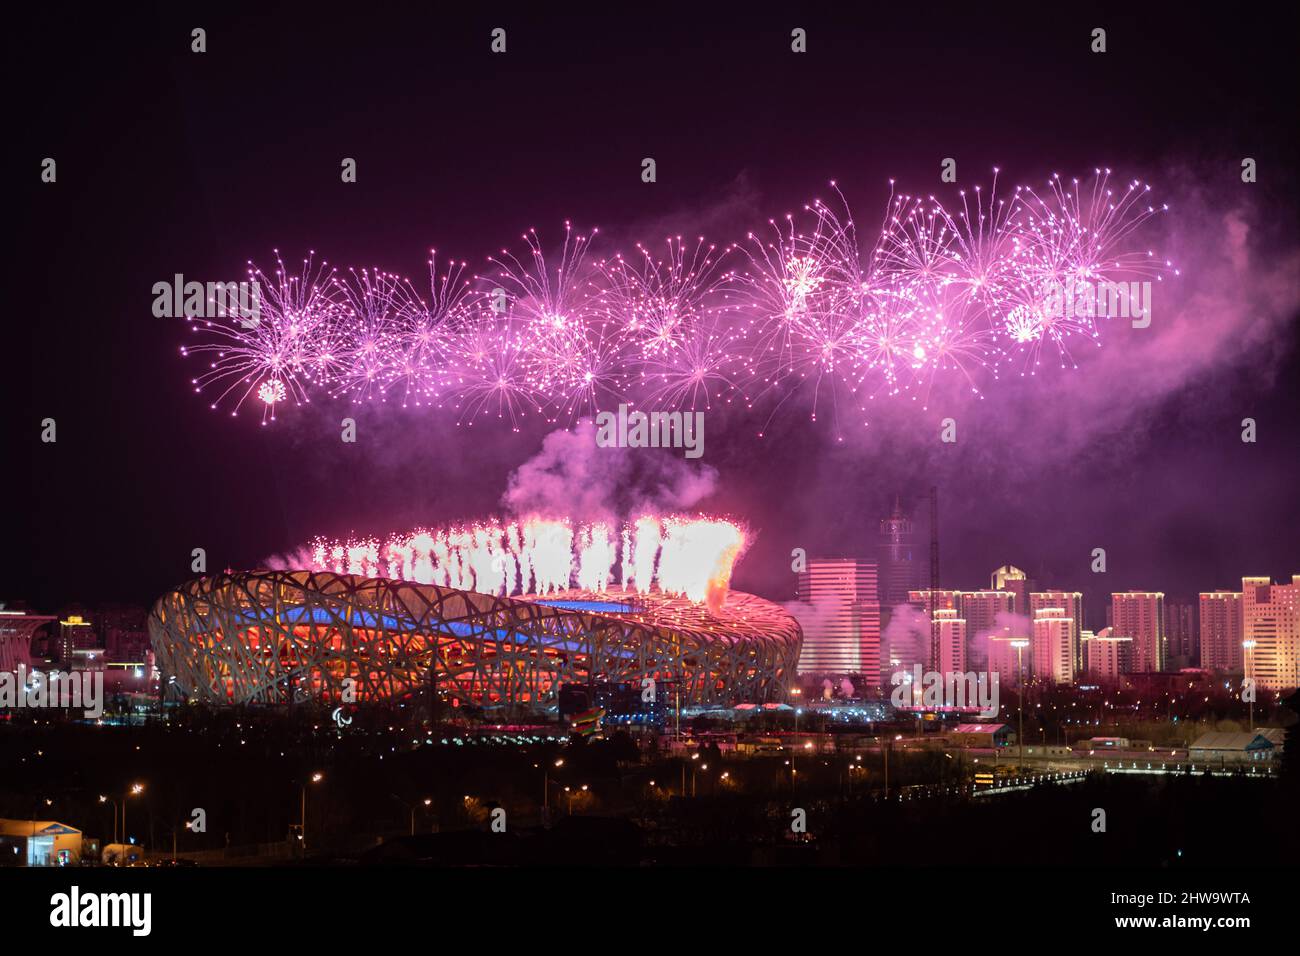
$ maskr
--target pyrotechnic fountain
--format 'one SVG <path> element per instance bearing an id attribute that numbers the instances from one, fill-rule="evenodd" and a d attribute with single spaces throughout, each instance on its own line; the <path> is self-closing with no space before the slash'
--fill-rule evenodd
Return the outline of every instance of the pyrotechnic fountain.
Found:
<path id="1" fill-rule="evenodd" d="M 380 538 L 336 540 L 317 538 L 309 547 L 309 570 L 398 579 L 497 595 L 547 595 L 575 589 L 602 595 L 616 589 L 643 595 L 655 590 L 705 605 L 714 613 L 722 611 L 734 565 L 747 545 L 744 529 L 727 520 L 705 517 L 645 515 L 624 523 L 574 524 L 566 520 L 534 517 L 518 521 L 495 521 L 436 529 L 421 528 Z"/>

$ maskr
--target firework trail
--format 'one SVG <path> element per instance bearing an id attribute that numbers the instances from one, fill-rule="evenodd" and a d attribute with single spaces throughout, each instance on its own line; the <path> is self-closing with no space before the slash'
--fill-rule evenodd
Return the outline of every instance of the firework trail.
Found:
<path id="1" fill-rule="evenodd" d="M 589 256 L 597 232 L 578 233 L 566 222 L 561 246 L 549 256 L 536 230 L 523 235 L 526 253 L 491 256 L 487 275 L 465 276 L 466 263 L 429 267 L 430 295 L 423 299 L 409 281 L 379 269 L 338 272 L 307 259 L 292 276 L 277 255 L 273 277 L 250 266 L 249 275 L 262 289 L 262 318 L 257 324 L 190 319 L 197 342 L 181 350 L 209 363 L 192 384 L 234 415 L 253 397 L 267 422 L 284 403 L 306 404 L 314 393 L 358 403 L 395 401 L 403 406 L 451 406 L 462 426 L 494 418 L 517 431 L 531 417 L 565 424 L 623 402 L 644 408 L 699 410 L 740 402 L 763 419 L 760 436 L 779 413 L 797 406 L 814 422 L 828 416 L 838 439 L 843 415 L 863 415 L 872 401 L 910 400 L 928 408 L 937 392 L 964 391 L 978 397 L 1005 372 L 1031 376 L 1047 365 L 1074 369 L 1079 345 L 1101 346 L 1107 318 L 1131 303 L 1124 283 L 1179 274 L 1172 264 L 1138 242 L 1143 225 L 1168 207 L 1151 204 L 1151 187 L 1137 181 L 1117 186 L 1106 169 L 1081 182 L 1053 175 L 1041 189 L 1023 186 L 999 195 L 997 169 L 989 189 L 961 190 L 949 209 L 938 198 L 891 192 L 877 228 L 863 237 L 837 184 L 833 204 L 816 200 L 734 247 L 669 237 L 658 252 L 638 244 L 633 255 Z"/>

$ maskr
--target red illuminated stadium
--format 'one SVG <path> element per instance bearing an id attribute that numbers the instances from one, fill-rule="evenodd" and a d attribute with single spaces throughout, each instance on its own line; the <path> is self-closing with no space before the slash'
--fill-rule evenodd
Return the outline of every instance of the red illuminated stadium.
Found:
<path id="1" fill-rule="evenodd" d="M 798 623 L 779 606 L 753 595 L 729 591 L 721 608 L 657 590 L 553 591 L 542 596 L 506 597 L 449 587 L 323 571 L 261 570 L 196 579 L 168 593 L 156 603 L 148 623 L 159 666 L 173 693 L 187 699 L 221 703 L 285 703 L 297 696 L 329 701 L 344 700 L 345 680 L 352 679 L 357 701 L 399 697 L 429 683 L 431 671 L 444 694 L 484 705 L 550 707 L 562 684 L 653 679 L 680 683 L 683 707 L 782 700 L 794 675 L 802 637 Z"/>

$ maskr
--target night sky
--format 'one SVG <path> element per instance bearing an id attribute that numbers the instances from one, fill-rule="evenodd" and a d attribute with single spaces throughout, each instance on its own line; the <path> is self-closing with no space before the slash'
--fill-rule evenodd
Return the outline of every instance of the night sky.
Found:
<path id="1" fill-rule="evenodd" d="M 6 40 L 12 110 L 6 154 L 15 221 L 5 339 L 5 491 L 0 595 L 48 612 L 69 602 L 148 601 L 190 576 L 190 549 L 206 548 L 210 569 L 251 567 L 318 534 L 376 533 L 500 512 L 509 474 L 538 452 L 548 428 L 456 427 L 454 414 L 389 408 L 287 410 L 272 427 L 215 412 L 190 387 L 197 360 L 180 358 L 186 323 L 152 316 L 152 284 L 172 277 L 241 278 L 246 262 L 297 261 L 311 249 L 334 264 L 375 265 L 421 278 L 430 246 L 477 266 L 530 226 L 555 237 L 565 219 L 600 230 L 608 249 L 679 232 L 727 243 L 826 192 L 836 178 L 863 222 L 879 219 L 893 177 L 905 191 L 942 193 L 939 160 L 956 157 L 960 186 L 987 182 L 995 164 L 1009 184 L 1091 173 L 1098 164 L 1153 183 L 1155 198 L 1170 205 L 1152 240 L 1184 270 L 1146 331 L 1117 326 L 1071 370 L 1046 369 L 1035 380 L 994 382 L 981 401 L 941 396 L 926 411 L 907 401 L 842 415 L 839 431 L 794 402 L 758 440 L 752 415 L 710 415 L 703 464 L 717 470 L 717 490 L 699 507 L 743 518 L 758 534 L 733 583 L 777 600 L 793 595 L 789 550 L 869 557 L 877 522 L 898 492 L 909 502 L 939 486 L 945 586 L 984 587 L 994 566 L 1014 562 L 1050 585 L 1087 590 L 1092 614 L 1109 590 L 1158 589 L 1177 596 L 1300 571 L 1297 159 L 1293 13 L 1241 5 L 1212 18 L 1171 3 L 1150 9 L 983 5 L 960 11 L 818 8 L 631 5 L 625 14 L 444 13 L 437 4 L 275 7 L 237 16 L 215 5 L 187 14 L 162 4 L 75 15 L 58 7 L 20 13 Z M 939 420 L 951 414 L 960 422 L 956 446 L 938 444 Z M 1088 568 L 1092 548 L 1107 548 L 1109 571 L 1102 579 Z M 337 440 L 343 414 L 358 418 L 358 444 Z M 488 52 L 492 27 L 508 29 L 509 53 Z M 1108 29 L 1108 53 L 1088 52 L 1092 27 Z M 793 26 L 808 30 L 808 54 L 789 52 Z M 193 26 L 207 28 L 209 53 L 190 53 Z M 58 159 L 58 183 L 40 183 L 42 157 Z M 339 161 L 357 158 L 358 183 L 340 183 Z M 1240 161 L 1258 160 L 1259 183 L 1241 183 Z M 42 418 L 57 419 L 58 443 L 40 442 Z M 1257 419 L 1258 443 L 1240 441 L 1242 418 Z M 642 157 L 656 158 L 658 182 L 640 181 Z"/>

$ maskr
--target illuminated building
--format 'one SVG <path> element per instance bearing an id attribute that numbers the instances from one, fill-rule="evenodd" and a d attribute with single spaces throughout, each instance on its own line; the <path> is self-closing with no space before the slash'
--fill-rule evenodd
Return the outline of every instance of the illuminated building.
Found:
<path id="1" fill-rule="evenodd" d="M 1243 646 L 1242 592 L 1236 591 L 1213 591 L 1199 593 L 1199 617 L 1201 666 L 1218 672 L 1243 673 Z"/>
<path id="2" fill-rule="evenodd" d="M 1133 638 L 1133 655 L 1132 668 L 1134 672 L 1152 672 L 1164 669 L 1166 656 L 1164 628 L 1164 594 L 1160 592 L 1127 591 L 1113 593 L 1111 605 L 1111 624 L 1114 634 Z"/>
<path id="3" fill-rule="evenodd" d="M 1029 616 L 1031 621 L 1035 619 L 1039 610 L 1046 608 L 1057 608 L 1074 621 L 1073 628 L 1071 654 L 1073 665 L 1072 669 L 1076 672 L 1082 669 L 1082 652 L 1079 646 L 1079 639 L 1084 627 L 1082 594 L 1077 592 L 1058 591 L 1034 591 L 1029 594 Z"/>
<path id="4" fill-rule="evenodd" d="M 959 604 L 959 592 L 952 590 L 937 589 L 933 591 L 926 589 L 913 589 L 908 592 L 908 603 L 924 611 L 926 615 L 932 617 L 935 609 L 957 611 Z"/>
<path id="5" fill-rule="evenodd" d="M 399 698 L 429 684 L 432 677 L 446 698 L 488 706 L 553 707 L 561 685 L 679 680 L 682 707 L 784 701 L 795 673 L 802 638 L 798 622 L 779 606 L 752 595 L 731 591 L 719 612 L 689 598 L 611 589 L 604 592 L 558 591 L 539 597 L 509 598 L 440 586 L 327 572 L 261 570 L 194 579 L 161 597 L 150 612 L 149 631 L 164 685 L 181 698 L 220 703 L 285 703 L 300 697 L 339 702 L 350 679 L 358 701 Z"/>
<path id="6" fill-rule="evenodd" d="M 1089 676 L 1104 682 L 1117 682 L 1120 676 L 1129 673 L 1132 668 L 1132 657 L 1133 639 L 1126 636 L 1114 636 L 1110 627 L 1094 635 L 1091 631 L 1085 631 L 1081 640 L 1085 664 L 1084 669 Z"/>
<path id="7" fill-rule="evenodd" d="M 995 591 L 1006 591 L 1014 594 L 1013 609 L 1014 613 L 1026 616 L 1030 616 L 1029 603 L 1029 594 L 1034 590 L 1033 583 L 1022 570 L 1010 565 L 1004 565 L 993 572 L 991 579 L 991 589 Z"/>
<path id="8" fill-rule="evenodd" d="M 80 656 L 77 652 L 99 651 L 102 655 L 98 637 L 92 625 L 80 615 L 70 614 L 66 619 L 59 621 L 59 633 L 57 641 L 57 660 L 64 665 L 70 665 Z"/>
<path id="9" fill-rule="evenodd" d="M 1296 574 L 1288 584 L 1274 584 L 1269 577 L 1244 577 L 1242 583 L 1242 610 L 1245 675 L 1254 678 L 1259 687 L 1274 690 L 1292 689 L 1300 685 L 1300 574 Z"/>
<path id="10" fill-rule="evenodd" d="M 1013 635 L 1010 628 L 1002 628 L 1000 632 L 989 635 L 987 642 L 988 672 L 998 674 L 999 685 L 1003 687 L 1019 686 L 1022 658 L 1025 675 L 1027 679 L 1030 672 L 1029 647 L 1025 647 L 1018 651 L 1015 645 L 1019 643 L 1028 643 L 1028 635 Z"/>
<path id="11" fill-rule="evenodd" d="M 1014 606 L 1014 596 L 1010 591 L 980 590 L 958 592 L 958 603 L 961 616 L 966 620 L 968 666 L 977 670 L 984 670 L 987 665 L 986 637 L 998 626 L 998 614 L 1012 614 Z"/>
<path id="12" fill-rule="evenodd" d="M 1075 669 L 1074 664 L 1076 639 L 1075 618 L 1060 607 L 1042 607 L 1035 611 L 1032 623 L 1032 672 L 1036 679 L 1056 684 L 1070 684 L 1074 682 Z"/>
<path id="13" fill-rule="evenodd" d="M 74 866 L 80 864 L 83 850 L 83 835 L 81 831 L 62 823 L 46 820 L 37 821 L 10 819 L 0 819 L 0 859 L 4 860 L 2 865 L 31 866 Z"/>
<path id="14" fill-rule="evenodd" d="M 941 589 L 932 590 L 924 589 L 909 591 L 909 603 L 921 610 L 932 622 L 927 666 L 931 670 L 943 673 L 965 670 L 966 660 L 967 623 L 959 612 L 961 592 Z"/>
<path id="15" fill-rule="evenodd" d="M 834 676 L 861 675 L 872 687 L 880 682 L 881 633 L 880 608 L 877 602 L 877 566 L 851 558 L 812 558 L 798 577 L 798 601 L 808 609 L 795 613 L 803 632 L 803 643 L 798 666 L 798 673 Z"/>
<path id="16" fill-rule="evenodd" d="M 931 661 L 931 670 L 944 674 L 965 672 L 966 668 L 966 621 L 959 617 L 957 610 L 940 608 L 932 615 L 932 646 L 934 650 L 934 656 Z"/>

